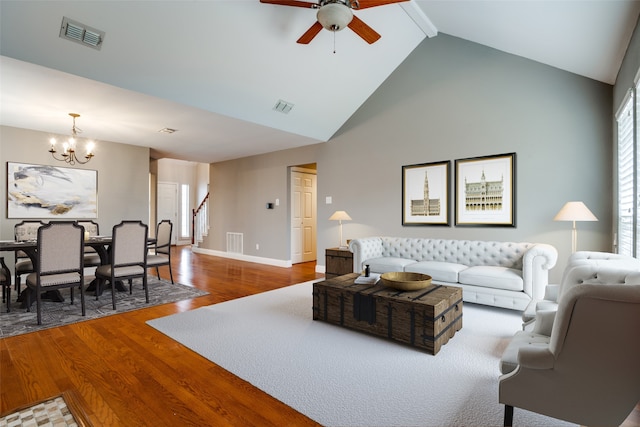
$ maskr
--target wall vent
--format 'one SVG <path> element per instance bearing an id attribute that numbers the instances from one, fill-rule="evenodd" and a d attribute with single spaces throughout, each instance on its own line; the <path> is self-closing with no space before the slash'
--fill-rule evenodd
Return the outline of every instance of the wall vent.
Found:
<path id="1" fill-rule="evenodd" d="M 226 232 L 226 238 L 227 252 L 243 254 L 243 233 L 233 232 Z"/>
<path id="2" fill-rule="evenodd" d="M 63 16 L 59 37 L 70 40 L 95 49 L 100 50 L 105 36 L 105 32 L 90 27 Z"/>

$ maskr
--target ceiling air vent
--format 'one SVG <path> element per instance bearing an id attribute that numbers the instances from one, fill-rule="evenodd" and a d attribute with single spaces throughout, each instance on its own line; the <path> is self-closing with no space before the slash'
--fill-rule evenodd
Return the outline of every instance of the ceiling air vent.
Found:
<path id="1" fill-rule="evenodd" d="M 105 36 L 105 32 L 90 27 L 63 16 L 59 37 L 70 40 L 95 49 L 100 50 Z"/>
<path id="2" fill-rule="evenodd" d="M 273 108 L 274 110 L 282 113 L 287 114 L 290 112 L 294 105 L 294 104 L 279 99 Z"/>

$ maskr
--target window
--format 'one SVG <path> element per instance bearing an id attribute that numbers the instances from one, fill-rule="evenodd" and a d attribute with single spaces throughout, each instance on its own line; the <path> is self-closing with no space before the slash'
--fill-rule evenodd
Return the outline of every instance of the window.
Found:
<path id="1" fill-rule="evenodd" d="M 180 207 L 181 205 L 180 226 L 180 238 L 190 238 L 190 229 L 189 229 L 191 214 L 190 216 L 189 189 L 189 184 L 181 184 L 181 200 Z"/>
<path id="2" fill-rule="evenodd" d="M 616 115 L 618 152 L 617 162 L 618 204 L 617 231 L 617 249 L 618 253 L 637 257 L 640 249 L 640 234 L 638 230 L 638 196 L 640 172 L 638 162 L 640 134 L 638 115 L 640 104 L 637 94 L 637 80 L 636 87 L 631 89 L 625 98 L 621 107 Z"/>

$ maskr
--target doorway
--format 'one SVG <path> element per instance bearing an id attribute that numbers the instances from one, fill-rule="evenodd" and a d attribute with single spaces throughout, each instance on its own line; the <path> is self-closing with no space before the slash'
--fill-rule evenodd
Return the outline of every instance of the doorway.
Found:
<path id="1" fill-rule="evenodd" d="M 317 259 L 316 247 L 317 237 L 317 176 L 315 164 L 310 165 L 298 166 L 290 168 L 290 204 L 291 210 L 290 214 L 291 258 L 293 264 L 304 262 L 313 261 Z"/>
<path id="2" fill-rule="evenodd" d="M 178 220 L 178 183 L 174 182 L 158 182 L 157 187 L 157 213 L 156 217 L 158 222 L 165 219 L 169 219 L 175 227 L 171 237 L 171 244 L 175 245 L 177 240 L 176 238 L 177 232 L 176 232 L 178 225 L 177 218 Z"/>

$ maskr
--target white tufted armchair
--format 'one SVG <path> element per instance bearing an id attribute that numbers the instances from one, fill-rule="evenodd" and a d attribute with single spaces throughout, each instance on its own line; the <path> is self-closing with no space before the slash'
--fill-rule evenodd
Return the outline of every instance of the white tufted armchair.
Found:
<path id="1" fill-rule="evenodd" d="M 556 310 L 560 295 L 574 285 L 586 283 L 624 283 L 629 275 L 640 271 L 640 260 L 630 256 L 605 252 L 589 251 L 579 251 L 570 256 L 564 271 L 560 284 L 550 284 L 545 287 L 544 296 L 541 300 L 533 300 L 523 312 L 523 328 L 531 327 L 535 318 L 536 312 L 542 310 Z"/>
<path id="2" fill-rule="evenodd" d="M 615 283 L 584 284 L 571 287 L 561 294 L 557 311 L 539 311 L 534 333 L 519 331 L 506 349 L 501 362 L 502 375 L 499 379 L 499 402 L 505 405 L 505 426 L 512 426 L 514 407 L 525 409 L 567 421 L 590 426 L 616 426 L 621 424 L 640 400 L 640 277 L 636 276 L 628 283 Z M 589 266 L 580 266 L 574 268 L 589 268 Z"/>

